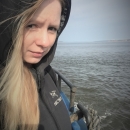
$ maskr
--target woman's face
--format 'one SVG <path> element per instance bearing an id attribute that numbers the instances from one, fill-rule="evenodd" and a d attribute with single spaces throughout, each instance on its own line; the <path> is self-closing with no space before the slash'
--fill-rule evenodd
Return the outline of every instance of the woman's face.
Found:
<path id="1" fill-rule="evenodd" d="M 57 0 L 45 0 L 38 9 L 25 28 L 23 40 L 23 44 L 22 49 L 23 60 L 27 63 L 31 64 L 35 64 L 39 62 L 49 51 L 53 45 L 55 41 L 57 34 L 57 30 L 59 29 L 60 23 L 61 9 L 61 5 L 59 1 Z"/>

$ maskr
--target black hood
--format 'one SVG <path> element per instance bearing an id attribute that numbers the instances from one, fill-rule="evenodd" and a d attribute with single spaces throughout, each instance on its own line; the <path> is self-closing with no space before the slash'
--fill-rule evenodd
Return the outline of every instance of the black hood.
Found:
<path id="1" fill-rule="evenodd" d="M 1 22 L 7 19 L 17 15 L 23 11 L 24 10 L 30 7 L 30 3 L 34 2 L 36 0 L 0 0 L 0 22 Z M 44 72 L 44 70 L 51 62 L 54 57 L 55 52 L 57 44 L 57 41 L 59 36 L 65 27 L 68 21 L 70 13 L 71 5 L 71 0 L 64 0 L 65 2 L 65 6 L 62 10 L 61 22 L 59 32 L 58 30 L 58 35 L 54 45 L 53 46 L 47 55 L 43 57 L 43 58 L 39 63 L 34 66 L 38 73 Z M 12 41 L 12 31 L 14 24 L 13 26 L 12 20 L 9 20 L 0 25 L 0 65 L 5 66 L 6 61 L 8 53 L 11 47 Z"/>

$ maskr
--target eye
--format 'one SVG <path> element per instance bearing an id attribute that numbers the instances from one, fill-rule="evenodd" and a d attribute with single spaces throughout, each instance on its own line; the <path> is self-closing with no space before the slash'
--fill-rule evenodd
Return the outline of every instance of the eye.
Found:
<path id="1" fill-rule="evenodd" d="M 48 30 L 54 32 L 56 32 L 57 34 L 58 29 L 54 27 L 49 27 Z"/>
<path id="2" fill-rule="evenodd" d="M 36 27 L 38 26 L 34 24 L 31 24 L 27 25 L 27 28 L 32 29 L 38 28 Z"/>

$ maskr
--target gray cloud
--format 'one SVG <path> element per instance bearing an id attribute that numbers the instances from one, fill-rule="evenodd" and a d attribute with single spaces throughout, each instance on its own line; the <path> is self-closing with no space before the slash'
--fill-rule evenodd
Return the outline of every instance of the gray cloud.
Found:
<path id="1" fill-rule="evenodd" d="M 66 29 L 65 28 L 64 36 L 62 36 L 63 40 L 65 37 L 65 36 L 69 34 L 69 40 L 73 41 L 76 40 L 80 41 L 81 40 L 87 41 L 88 40 L 98 40 L 117 39 L 121 39 L 130 38 L 130 0 L 72 0 L 72 7 L 70 19 Z M 77 39 L 72 37 L 74 36 L 72 35 L 77 36 Z"/>

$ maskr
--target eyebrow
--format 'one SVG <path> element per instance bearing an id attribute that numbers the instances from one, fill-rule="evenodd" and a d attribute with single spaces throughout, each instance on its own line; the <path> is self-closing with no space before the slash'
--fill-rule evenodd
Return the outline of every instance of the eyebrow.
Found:
<path id="1" fill-rule="evenodd" d="M 36 23 L 40 25 L 42 25 L 47 21 L 45 20 L 46 21 L 42 20 L 37 19 L 39 20 L 35 19 L 31 18 L 33 19 L 29 19 L 31 20 L 27 23 Z M 57 28 L 58 30 L 60 26 L 60 22 L 55 21 L 57 22 L 53 21 L 55 22 L 50 22 L 50 26 L 53 26 Z"/>
<path id="2" fill-rule="evenodd" d="M 41 25 L 45 22 L 38 20 L 31 18 L 33 19 L 29 19 L 31 20 L 27 23 L 37 23 Z"/>
<path id="3" fill-rule="evenodd" d="M 50 24 L 50 26 L 54 26 L 57 30 L 58 29 L 60 28 L 60 24 Z"/>

